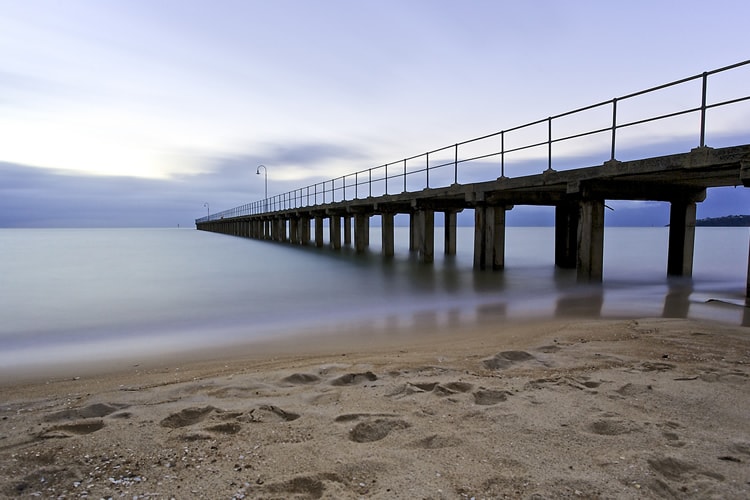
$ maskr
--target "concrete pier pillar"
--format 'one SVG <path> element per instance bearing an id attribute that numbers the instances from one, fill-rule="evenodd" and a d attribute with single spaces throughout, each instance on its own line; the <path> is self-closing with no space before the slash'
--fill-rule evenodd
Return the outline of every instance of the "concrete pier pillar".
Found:
<path id="1" fill-rule="evenodd" d="M 331 248 L 336 249 L 341 249 L 341 217 L 337 215 L 329 217 L 329 231 Z"/>
<path id="2" fill-rule="evenodd" d="M 446 211 L 444 214 L 444 251 L 445 255 L 456 255 L 457 220 L 457 212 L 451 211 Z"/>
<path id="3" fill-rule="evenodd" d="M 601 282 L 603 273 L 604 220 L 604 200 L 582 200 L 580 204 L 578 233 L 577 266 L 577 278 L 579 282 Z"/>
<path id="4" fill-rule="evenodd" d="M 344 217 L 344 245 L 351 245 L 352 241 L 352 217 L 348 215 Z"/>
<path id="5" fill-rule="evenodd" d="M 287 220 L 283 218 L 279 218 L 277 222 L 279 227 L 278 240 L 279 242 L 283 242 L 287 241 Z"/>
<path id="6" fill-rule="evenodd" d="M 416 223 L 419 245 L 419 261 L 426 263 L 430 263 L 434 261 L 434 211 L 429 209 L 422 209 L 417 212 Z"/>
<path id="7" fill-rule="evenodd" d="M 668 275 L 689 277 L 692 276 L 696 218 L 696 202 L 671 202 L 670 214 L 669 244 L 668 255 Z"/>
<path id="8" fill-rule="evenodd" d="M 308 245 L 310 241 L 310 218 L 304 216 L 300 218 L 299 227 L 299 240 L 301 245 Z"/>
<path id="9" fill-rule="evenodd" d="M 364 253 L 369 243 L 369 215 L 363 214 L 356 214 L 354 218 L 354 231 L 355 249 L 356 253 Z"/>
<path id="10" fill-rule="evenodd" d="M 412 211 L 409 215 L 409 251 L 417 251 L 419 247 L 419 236 L 417 232 L 417 213 Z"/>
<path id="11" fill-rule="evenodd" d="M 505 224 L 507 207 L 499 206 L 484 206 L 475 208 L 474 266 L 473 268 L 483 270 L 488 269 L 497 270 L 503 269 L 505 265 Z"/>
<path id="12" fill-rule="evenodd" d="M 315 244 L 317 248 L 323 247 L 324 242 L 323 241 L 324 237 L 323 232 L 323 216 L 315 216 Z"/>
<path id="13" fill-rule="evenodd" d="M 299 217 L 292 217 L 290 220 L 290 242 L 293 244 L 299 244 Z"/>
<path id="14" fill-rule="evenodd" d="M 557 267 L 568 269 L 575 269 L 577 261 L 577 246 L 579 215 L 579 206 L 570 204 L 557 205 L 555 209 L 555 263 Z"/>
<path id="15" fill-rule="evenodd" d="M 384 257 L 393 257 L 395 252 L 394 251 L 394 213 L 384 213 L 381 215 L 382 219 L 381 225 L 382 227 L 382 250 Z"/>

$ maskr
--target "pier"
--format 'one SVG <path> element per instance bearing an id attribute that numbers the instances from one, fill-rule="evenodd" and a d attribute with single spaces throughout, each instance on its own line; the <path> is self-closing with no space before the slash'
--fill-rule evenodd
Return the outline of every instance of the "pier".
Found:
<path id="1" fill-rule="evenodd" d="M 396 214 L 408 214 L 410 223 L 409 249 L 418 253 L 420 262 L 430 263 L 434 259 L 435 213 L 444 213 L 444 253 L 455 254 L 457 213 L 469 209 L 474 211 L 474 268 L 482 270 L 502 270 L 505 266 L 505 235 L 506 213 L 518 205 L 541 205 L 555 208 L 555 264 L 562 268 L 575 268 L 580 282 L 596 282 L 602 280 L 603 266 L 605 205 L 607 200 L 635 200 L 668 202 L 670 206 L 667 275 L 692 276 L 697 203 L 704 201 L 707 189 L 728 186 L 750 187 L 750 127 L 735 133 L 735 144 L 711 148 L 706 139 L 711 133 L 711 114 L 743 107 L 747 124 L 750 94 L 734 95 L 714 101 L 708 100 L 711 77 L 740 71 L 747 90 L 750 60 L 701 74 L 393 162 L 325 181 L 197 219 L 197 229 L 245 237 L 321 247 L 325 245 L 324 230 L 329 229 L 328 244 L 333 251 L 352 244 L 359 254 L 368 250 L 370 218 L 379 216 L 382 229 L 380 246 L 384 259 L 394 256 L 394 221 Z M 693 148 L 668 154 L 619 161 L 617 156 L 623 142 L 620 136 L 645 127 L 675 126 L 675 120 L 684 120 L 695 139 Z M 695 90 L 695 103 L 655 114 L 621 116 L 631 101 L 682 92 Z M 599 163 L 576 165 L 565 147 L 573 143 L 579 147 L 603 143 L 607 155 Z M 579 123 L 589 124 L 593 116 L 606 116 L 606 123 L 581 130 Z M 750 244 L 748 248 L 747 294 L 750 298 Z"/>

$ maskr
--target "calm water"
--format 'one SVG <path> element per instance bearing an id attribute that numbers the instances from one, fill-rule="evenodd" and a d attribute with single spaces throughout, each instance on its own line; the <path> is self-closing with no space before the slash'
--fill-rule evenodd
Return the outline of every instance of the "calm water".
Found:
<path id="1" fill-rule="evenodd" d="M 666 279 L 667 228 L 606 228 L 604 282 L 602 286 L 577 286 L 574 272 L 554 269 L 553 228 L 507 228 L 505 272 L 476 272 L 472 270 L 473 228 L 459 228 L 458 256 L 451 258 L 442 257 L 442 229 L 436 233 L 436 263 L 422 265 L 407 251 L 407 228 L 397 228 L 396 258 L 385 263 L 379 254 L 380 228 L 372 228 L 370 254 L 358 256 L 346 248 L 339 252 L 245 239 L 185 229 L 114 229 L 0 230 L 0 373 L 37 364 L 184 351 L 235 344 L 307 331 L 359 327 L 378 328 L 472 324 L 478 322 L 561 316 L 626 317 L 655 316 L 700 318 L 748 325 L 750 315 L 743 306 L 747 267 L 749 232 L 747 228 L 697 228 L 694 279 Z"/>

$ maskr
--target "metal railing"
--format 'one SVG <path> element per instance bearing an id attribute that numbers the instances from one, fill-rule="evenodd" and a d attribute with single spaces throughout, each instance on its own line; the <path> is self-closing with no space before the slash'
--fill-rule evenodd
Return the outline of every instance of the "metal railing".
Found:
<path id="1" fill-rule="evenodd" d="M 750 65 L 750 59 L 738 63 L 538 120 L 405 158 L 401 160 L 358 171 L 203 217 L 196 220 L 196 224 L 213 220 L 263 214 L 359 199 L 363 196 L 369 197 L 411 192 L 432 188 L 443 182 L 459 183 L 459 167 L 467 163 L 492 159 L 493 177 L 506 177 L 506 161 L 510 155 L 542 149 L 546 152 L 535 157 L 546 159 L 546 171 L 553 171 L 553 145 L 597 135 L 608 135 L 609 160 L 616 160 L 618 132 L 638 126 L 693 114 L 699 114 L 698 146 L 705 147 L 707 119 L 707 111 L 736 104 L 750 100 L 750 95 L 743 95 L 708 103 L 709 77 Z M 696 105 L 651 116 L 640 117 L 618 123 L 618 113 L 624 103 L 640 97 L 650 96 L 660 91 L 688 86 L 693 82 L 701 84 Z M 554 132 L 562 120 L 593 111 L 604 112 L 607 117 L 606 125 L 556 136 Z M 515 145 L 509 142 L 509 137 L 525 133 L 535 137 Z M 487 151 L 460 154 L 476 146 L 485 144 Z M 750 77 L 744 88 L 750 89 Z"/>

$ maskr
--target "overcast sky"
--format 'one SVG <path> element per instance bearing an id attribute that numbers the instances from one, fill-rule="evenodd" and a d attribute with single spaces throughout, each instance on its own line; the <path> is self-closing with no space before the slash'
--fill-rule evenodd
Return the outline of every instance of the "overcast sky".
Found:
<path id="1" fill-rule="evenodd" d="M 188 226 L 206 213 L 205 202 L 213 212 L 263 198 L 263 178 L 255 174 L 258 164 L 267 166 L 269 195 L 377 165 L 748 59 L 747 24 L 750 2 L 717 0 L 541 1 L 343 0 L 0 0 L 0 227 Z M 711 191 L 698 216 L 714 216 L 750 212 L 749 189 Z M 733 140 L 748 143 L 750 105 L 715 122 L 707 145 Z M 620 203 L 611 217 L 626 223 L 636 211 L 644 224 L 664 225 L 666 211 L 662 205 Z M 750 70 L 726 84 L 726 93 L 750 88 Z M 511 211 L 509 222 L 534 223 L 533 211 Z M 677 127 L 660 134 L 679 136 L 686 131 Z M 698 145 L 696 136 L 685 142 L 685 151 Z"/>

